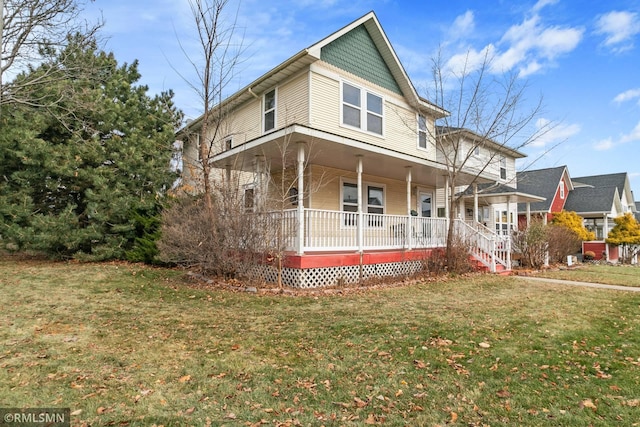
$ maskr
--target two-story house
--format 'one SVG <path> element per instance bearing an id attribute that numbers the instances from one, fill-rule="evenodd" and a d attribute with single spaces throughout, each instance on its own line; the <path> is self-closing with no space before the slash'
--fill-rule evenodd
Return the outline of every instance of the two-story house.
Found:
<path id="1" fill-rule="evenodd" d="M 266 182 L 277 182 L 286 187 L 291 203 L 286 211 L 288 236 L 285 281 L 290 286 L 308 287 L 334 283 L 337 279 L 353 281 L 366 276 L 412 273 L 429 252 L 446 244 L 449 199 L 447 166 L 438 155 L 436 121 L 448 114 L 445 110 L 418 95 L 374 13 L 370 13 L 294 55 L 225 100 L 216 108 L 228 110 L 211 164 L 216 168 L 244 172 L 247 177 L 259 177 L 243 184 L 248 208 L 258 200 L 266 201 L 276 189 L 264 187 Z M 523 155 L 487 141 L 480 150 L 501 150 L 489 168 L 472 164 L 458 175 L 457 182 L 463 189 L 473 182 L 483 185 L 506 183 L 515 176 L 515 159 Z M 484 202 L 487 212 L 481 216 L 490 230 L 502 230 L 503 224 L 516 224 L 518 196 L 514 191 L 513 197 L 494 195 L 492 200 L 501 203 L 497 209 Z M 481 197 L 477 194 L 458 205 L 460 219 L 477 219 Z M 197 139 L 186 137 L 184 163 L 197 158 Z M 178 134 L 184 136 L 200 126 L 200 119 L 192 122 Z M 448 130 L 472 141 L 475 136 L 463 130 Z M 485 254 L 481 257 L 496 265 L 495 254 Z M 488 153 L 480 151 L 476 160 L 481 163 Z M 198 170 L 185 164 L 184 171 Z M 504 255 L 497 261 L 508 264 Z M 265 174 L 279 179 L 262 179 Z"/>

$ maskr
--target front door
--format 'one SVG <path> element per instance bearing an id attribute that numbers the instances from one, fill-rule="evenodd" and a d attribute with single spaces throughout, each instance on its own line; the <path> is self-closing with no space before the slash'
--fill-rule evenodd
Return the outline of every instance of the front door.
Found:
<path id="1" fill-rule="evenodd" d="M 423 217 L 432 217 L 432 193 L 424 192 L 419 192 L 419 215 Z"/>

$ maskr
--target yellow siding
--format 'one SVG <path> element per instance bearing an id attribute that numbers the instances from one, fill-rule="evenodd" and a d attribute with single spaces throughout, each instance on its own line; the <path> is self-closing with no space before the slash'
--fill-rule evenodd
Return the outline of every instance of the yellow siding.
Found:
<path id="1" fill-rule="evenodd" d="M 277 128 L 285 127 L 291 124 L 308 124 L 309 111 L 308 90 L 308 73 L 301 74 L 293 79 L 278 87 L 277 92 Z"/>
<path id="2" fill-rule="evenodd" d="M 310 206 L 312 209 L 329 210 L 333 210 L 337 211 L 341 210 L 341 184 L 343 181 L 354 182 L 358 181 L 356 172 L 348 171 L 312 165 L 311 168 L 311 183 Z M 406 196 L 406 182 L 402 181 L 387 179 L 363 173 L 362 178 L 363 185 L 379 185 L 384 187 L 385 207 L 385 214 L 396 215 L 407 215 Z M 416 197 L 415 190 L 412 188 L 411 209 L 416 209 Z"/>
<path id="3" fill-rule="evenodd" d="M 325 64 L 321 66 L 315 65 L 312 69 L 311 97 L 311 125 L 316 128 L 360 141 L 427 159 L 435 159 L 435 145 L 430 142 L 428 150 L 418 150 L 417 121 L 417 112 L 408 106 L 405 99 L 385 89 L 378 87 L 359 78 Z M 384 97 L 384 110 L 383 135 L 379 136 L 341 125 L 341 104 L 340 93 L 341 75 L 350 82 Z M 428 118 L 430 129 L 433 125 L 433 120 Z"/>

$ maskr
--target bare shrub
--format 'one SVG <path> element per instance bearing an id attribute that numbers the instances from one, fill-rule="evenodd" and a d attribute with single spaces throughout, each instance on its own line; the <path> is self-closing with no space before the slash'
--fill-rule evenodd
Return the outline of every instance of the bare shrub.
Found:
<path id="1" fill-rule="evenodd" d="M 512 236 L 512 247 L 513 251 L 521 255 L 521 259 L 523 267 L 538 268 L 543 266 L 545 261 L 546 253 L 548 249 L 547 230 L 547 226 L 540 221 L 531 223 L 528 227 L 515 231 Z"/>
<path id="2" fill-rule="evenodd" d="M 177 199 L 174 204 L 163 212 L 162 234 L 158 244 L 162 260 L 183 266 L 197 269 L 201 272 L 227 278 L 242 277 L 247 276 L 255 266 L 263 262 L 264 254 L 269 252 L 269 240 L 265 235 L 265 216 L 244 211 L 240 198 L 224 197 L 220 194 L 214 194 L 213 208 L 209 209 L 203 197 L 182 197 Z"/>
<path id="3" fill-rule="evenodd" d="M 447 251 L 448 255 L 446 265 L 448 273 L 453 274 L 462 274 L 470 272 L 474 270 L 469 250 L 470 246 L 470 243 L 460 235 L 454 234 L 448 245 Z"/>
<path id="4" fill-rule="evenodd" d="M 556 262 L 554 263 L 564 262 L 567 256 L 575 254 L 581 250 L 581 238 L 571 229 L 562 225 L 548 225 L 546 234 L 547 234 L 549 257 L 550 262 Z"/>

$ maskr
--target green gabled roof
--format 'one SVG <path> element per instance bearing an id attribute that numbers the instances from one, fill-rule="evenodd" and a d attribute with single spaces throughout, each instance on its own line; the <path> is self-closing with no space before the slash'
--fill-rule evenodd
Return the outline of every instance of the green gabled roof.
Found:
<path id="1" fill-rule="evenodd" d="M 321 60 L 387 89 L 398 94 L 402 95 L 401 89 L 393 76 L 391 71 L 384 60 L 368 31 L 364 25 L 360 25 L 345 34 L 321 48 Z"/>

